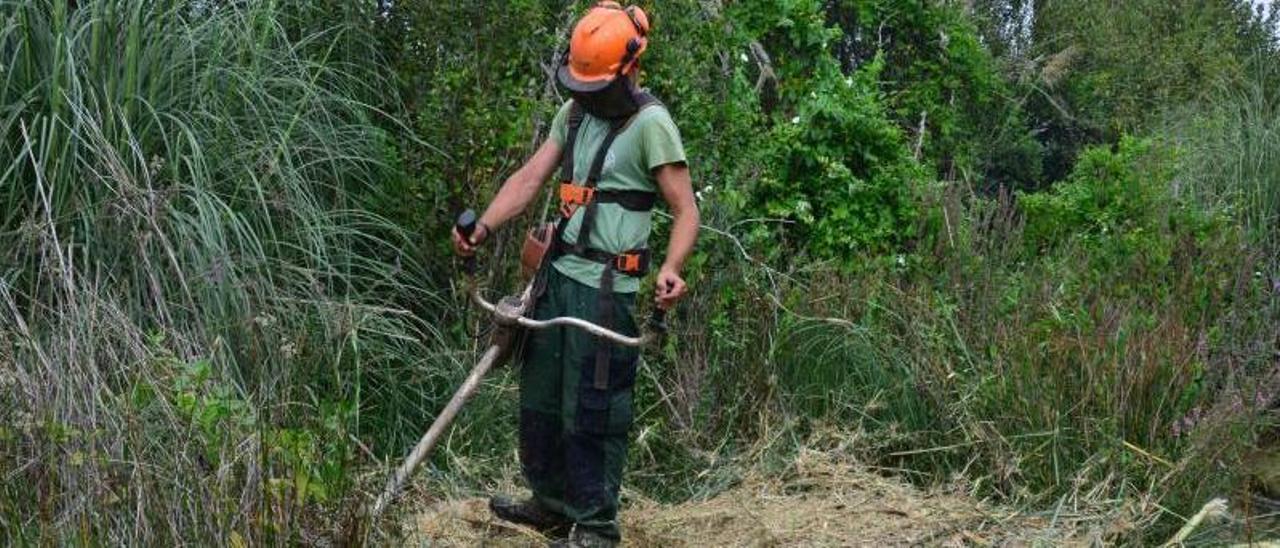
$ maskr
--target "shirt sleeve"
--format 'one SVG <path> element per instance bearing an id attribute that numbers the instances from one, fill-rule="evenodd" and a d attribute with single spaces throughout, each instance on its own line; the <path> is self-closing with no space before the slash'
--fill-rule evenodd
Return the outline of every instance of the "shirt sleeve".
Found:
<path id="1" fill-rule="evenodd" d="M 661 108 L 641 129 L 641 135 L 644 152 L 644 159 L 647 169 L 652 170 L 663 165 L 687 162 L 686 156 L 679 131 L 674 122 L 665 108 Z"/>
<path id="2" fill-rule="evenodd" d="M 554 142 L 562 147 L 565 145 L 567 129 L 568 118 L 572 100 L 565 102 L 559 109 L 553 119 L 549 136 Z"/>

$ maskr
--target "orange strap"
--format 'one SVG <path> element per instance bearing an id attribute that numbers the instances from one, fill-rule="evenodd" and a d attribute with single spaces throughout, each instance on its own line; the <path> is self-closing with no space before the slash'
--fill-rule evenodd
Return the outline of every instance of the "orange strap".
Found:
<path id="1" fill-rule="evenodd" d="M 595 193 L 595 188 L 578 185 L 571 182 L 562 182 L 558 191 L 561 204 L 561 212 L 564 217 L 571 217 L 578 207 L 591 203 Z"/>

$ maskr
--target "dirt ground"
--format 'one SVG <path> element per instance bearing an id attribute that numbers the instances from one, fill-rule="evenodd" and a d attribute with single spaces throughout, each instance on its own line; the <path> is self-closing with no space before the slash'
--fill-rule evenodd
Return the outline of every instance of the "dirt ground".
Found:
<path id="1" fill-rule="evenodd" d="M 1088 545 L 1090 540 L 1068 522 L 1053 522 L 986 505 L 967 497 L 937 492 L 923 492 L 905 483 L 878 475 L 851 464 L 816 455 L 801 458 L 785 477 L 749 476 L 734 488 L 709 499 L 666 506 L 630 495 L 623 508 L 624 547 L 716 546 L 891 546 L 910 545 L 953 546 L 1039 546 Z M 438 546 L 541 546 L 547 541 L 535 532 L 491 519 L 485 499 L 444 500 L 428 505 L 405 525 L 410 544 Z"/>

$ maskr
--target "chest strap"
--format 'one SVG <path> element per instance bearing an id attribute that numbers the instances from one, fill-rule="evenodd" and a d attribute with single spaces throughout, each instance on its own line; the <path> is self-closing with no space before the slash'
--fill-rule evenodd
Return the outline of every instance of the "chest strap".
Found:
<path id="1" fill-rule="evenodd" d="M 609 131 L 597 150 L 584 182 L 580 184 L 575 183 L 575 149 L 584 117 L 584 111 L 576 102 L 571 104 L 567 122 L 565 146 L 562 152 L 559 195 L 561 204 L 560 211 L 565 220 L 574 214 L 578 207 L 588 206 L 583 218 L 583 230 L 579 230 L 579 241 L 589 233 L 594 224 L 594 208 L 588 207 L 593 203 L 616 203 L 631 211 L 650 211 L 656 201 L 656 195 L 652 192 L 629 190 L 597 190 L 612 143 L 638 113 L 645 108 L 659 103 L 656 98 L 645 92 L 637 93 L 638 110 L 631 116 L 610 121 Z"/>
<path id="2" fill-rule="evenodd" d="M 610 133 L 613 137 L 607 137 L 598 150 L 588 173 L 585 186 L 594 187 L 601 177 L 604 162 L 608 151 L 616 134 L 622 131 L 637 114 L 649 106 L 661 104 L 658 100 L 647 92 L 637 92 L 636 97 L 638 108 L 632 115 L 611 121 Z M 566 126 L 566 138 L 562 152 L 560 181 L 576 181 L 574 153 L 581 126 L 585 118 L 585 111 L 576 101 L 570 105 Z"/>
<path id="3" fill-rule="evenodd" d="M 570 108 L 566 131 L 566 137 L 561 159 L 561 174 L 560 179 L 563 181 L 570 181 L 574 180 L 575 163 L 574 152 L 580 128 L 585 115 L 582 108 L 574 101 Z"/>
<path id="4" fill-rule="evenodd" d="M 567 182 L 561 184 L 559 188 L 559 196 L 561 205 L 560 214 L 566 218 L 571 217 L 578 207 L 594 203 L 614 203 L 630 211 L 647 212 L 653 209 L 657 198 L 656 193 L 638 190 L 603 190 L 592 187 L 584 186 Z"/>

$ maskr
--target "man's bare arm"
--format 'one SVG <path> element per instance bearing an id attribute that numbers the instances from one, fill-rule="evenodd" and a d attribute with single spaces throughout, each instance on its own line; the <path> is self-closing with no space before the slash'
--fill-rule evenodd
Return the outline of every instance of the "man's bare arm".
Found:
<path id="1" fill-rule="evenodd" d="M 657 300 L 662 308 L 668 308 L 685 295 L 687 286 L 681 276 L 681 272 L 694 247 L 699 227 L 699 213 L 692 188 L 692 184 L 688 166 L 682 163 L 662 165 L 654 171 L 661 193 L 673 215 L 673 225 L 665 259 L 658 275 L 657 284 Z"/>
<path id="2" fill-rule="evenodd" d="M 522 212 L 537 195 L 542 184 L 551 176 L 559 161 L 561 153 L 561 146 L 553 140 L 547 140 L 524 165 L 511 175 L 504 183 L 481 217 L 479 226 L 469 241 L 464 240 L 455 229 L 453 236 L 455 247 L 460 254 L 468 256 L 474 253 L 475 246 L 488 237 L 489 233 Z"/>

